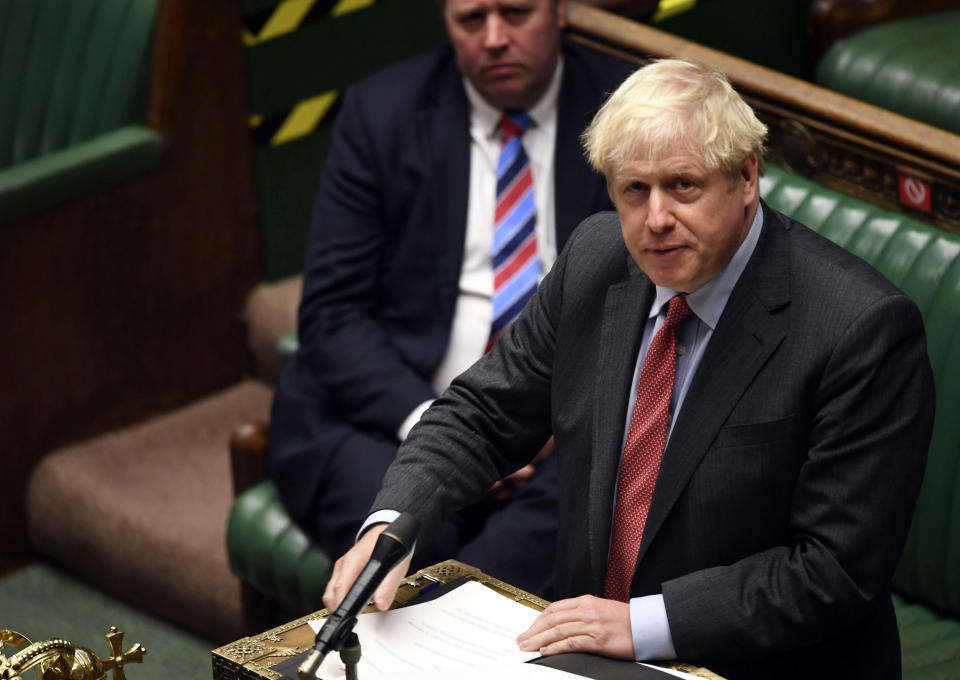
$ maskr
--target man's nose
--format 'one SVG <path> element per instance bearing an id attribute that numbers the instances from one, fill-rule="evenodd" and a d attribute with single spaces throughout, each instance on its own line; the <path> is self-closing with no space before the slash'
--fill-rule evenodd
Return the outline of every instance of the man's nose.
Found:
<path id="1" fill-rule="evenodd" d="M 657 232 L 663 231 L 674 226 L 674 219 L 672 202 L 669 196 L 663 191 L 655 188 L 650 191 L 648 200 L 647 221 L 647 227 L 651 230 Z"/>
<path id="2" fill-rule="evenodd" d="M 491 12 L 487 15 L 484 30 L 484 47 L 489 50 L 496 50 L 501 49 L 506 46 L 508 42 L 507 29 L 501 17 L 495 12 Z"/>

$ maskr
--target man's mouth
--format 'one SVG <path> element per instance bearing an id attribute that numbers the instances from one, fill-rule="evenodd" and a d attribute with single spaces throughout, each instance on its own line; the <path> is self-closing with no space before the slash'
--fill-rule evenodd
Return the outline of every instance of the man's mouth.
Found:
<path id="1" fill-rule="evenodd" d="M 649 248 L 647 250 L 655 255 L 668 255 L 682 250 L 686 247 L 682 245 L 660 245 Z"/>
<path id="2" fill-rule="evenodd" d="M 513 63 L 495 63 L 489 65 L 484 68 L 484 72 L 487 76 L 496 78 L 515 75 L 520 69 L 520 65 Z"/>

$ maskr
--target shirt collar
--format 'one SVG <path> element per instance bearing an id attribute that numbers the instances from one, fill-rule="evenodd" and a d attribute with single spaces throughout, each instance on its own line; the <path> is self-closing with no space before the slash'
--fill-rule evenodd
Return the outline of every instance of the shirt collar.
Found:
<path id="1" fill-rule="evenodd" d="M 713 330 L 716 326 L 735 285 L 739 279 L 755 249 L 762 228 L 763 218 L 763 206 L 758 203 L 757 210 L 747 235 L 727 265 L 719 274 L 686 297 L 688 304 L 695 315 Z M 656 317 L 662 308 L 678 293 L 663 286 L 656 286 L 656 296 L 648 318 Z"/>
<path id="2" fill-rule="evenodd" d="M 498 125 L 503 112 L 489 104 L 465 76 L 463 80 L 471 111 L 471 116 L 474 126 L 484 131 L 485 136 L 492 138 L 498 135 Z M 563 58 L 560 54 L 554 73 L 548 86 L 541 97 L 531 108 L 526 111 L 537 127 L 548 125 L 551 115 L 555 116 L 556 109 L 563 69 Z"/>

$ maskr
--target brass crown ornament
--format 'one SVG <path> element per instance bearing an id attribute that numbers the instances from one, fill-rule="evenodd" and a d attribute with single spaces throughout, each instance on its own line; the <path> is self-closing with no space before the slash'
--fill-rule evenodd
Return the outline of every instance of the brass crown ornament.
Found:
<path id="1" fill-rule="evenodd" d="M 32 643 L 27 638 L 12 630 L 0 630 L 0 680 L 23 680 L 23 674 L 32 669 L 41 680 L 99 680 L 105 677 L 106 671 L 113 671 L 113 680 L 126 680 L 124 666 L 129 663 L 141 663 L 146 650 L 138 642 L 126 652 L 122 651 L 124 633 L 112 626 L 105 636 L 110 650 L 109 655 L 101 658 L 89 649 L 58 638 Z M 2 649 L 6 643 L 20 649 L 10 657 L 5 656 Z"/>

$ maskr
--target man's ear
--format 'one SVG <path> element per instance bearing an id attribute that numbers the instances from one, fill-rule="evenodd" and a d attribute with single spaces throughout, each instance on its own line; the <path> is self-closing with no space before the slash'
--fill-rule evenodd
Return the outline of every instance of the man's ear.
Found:
<path id="1" fill-rule="evenodd" d="M 562 30 L 567 26 L 567 5 L 566 0 L 556 0 L 555 9 L 557 16 L 558 27 Z"/>
<path id="2" fill-rule="evenodd" d="M 759 162 L 756 154 L 751 154 L 743 163 L 740 171 L 741 179 L 744 184 L 744 207 L 752 205 L 757 200 L 759 193 Z"/>

